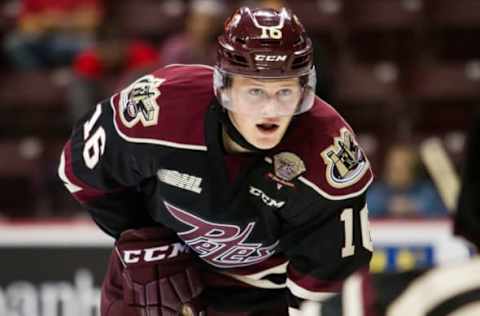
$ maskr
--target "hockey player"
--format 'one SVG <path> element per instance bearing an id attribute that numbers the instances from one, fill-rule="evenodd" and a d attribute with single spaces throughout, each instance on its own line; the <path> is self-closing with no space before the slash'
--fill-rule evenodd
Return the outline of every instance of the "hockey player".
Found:
<path id="1" fill-rule="evenodd" d="M 117 240 L 102 288 L 101 315 L 105 315 L 212 315 L 298 315 L 301 302 L 305 300 L 320 301 L 334 294 L 346 277 L 369 262 L 372 248 L 369 232 L 365 193 L 372 180 L 372 172 L 351 128 L 331 106 L 315 96 L 315 70 L 312 61 L 312 43 L 296 16 L 286 9 L 252 9 L 245 7 L 235 12 L 226 22 L 224 32 L 218 39 L 218 57 L 216 67 L 198 65 L 171 65 L 144 76 L 97 106 L 76 126 L 62 153 L 59 174 L 68 189 L 88 210 L 99 227 Z"/>

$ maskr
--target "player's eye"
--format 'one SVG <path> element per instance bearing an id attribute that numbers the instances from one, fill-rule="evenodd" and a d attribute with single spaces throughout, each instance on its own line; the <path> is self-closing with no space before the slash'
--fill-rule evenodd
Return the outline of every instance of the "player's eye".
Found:
<path id="1" fill-rule="evenodd" d="M 262 89 L 256 88 L 252 88 L 250 89 L 249 89 L 248 93 L 250 94 L 248 95 L 255 96 L 262 96 L 264 95 L 264 91 Z"/>
<path id="2" fill-rule="evenodd" d="M 287 97 L 292 95 L 293 93 L 294 92 L 290 89 L 284 88 L 286 89 L 282 89 L 277 92 L 277 93 L 279 97 Z"/>

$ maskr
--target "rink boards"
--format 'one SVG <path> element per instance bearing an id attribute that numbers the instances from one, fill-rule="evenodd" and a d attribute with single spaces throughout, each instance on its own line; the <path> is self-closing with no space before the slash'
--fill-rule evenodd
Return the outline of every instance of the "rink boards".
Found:
<path id="1" fill-rule="evenodd" d="M 99 289 L 114 240 L 107 236 L 89 221 L 75 222 L 58 222 L 0 223 L 0 315 L 31 316 L 99 316 L 98 307 Z M 380 220 L 371 222 L 371 227 L 375 250 L 370 270 L 377 272 L 406 270 L 438 264 L 443 264 L 464 259 L 471 255 L 472 251 L 462 240 L 451 236 L 451 223 L 447 220 L 425 221 Z"/>

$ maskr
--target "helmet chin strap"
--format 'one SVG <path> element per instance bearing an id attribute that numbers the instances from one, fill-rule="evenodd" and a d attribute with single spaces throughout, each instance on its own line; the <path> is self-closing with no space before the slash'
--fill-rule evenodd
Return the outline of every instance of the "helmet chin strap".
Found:
<path id="1" fill-rule="evenodd" d="M 267 152 L 268 150 L 261 149 L 248 142 L 232 123 L 230 118 L 227 112 L 223 107 L 218 104 L 214 106 L 215 111 L 217 114 L 217 118 L 222 124 L 227 134 L 235 143 L 248 150 L 256 153 Z"/>

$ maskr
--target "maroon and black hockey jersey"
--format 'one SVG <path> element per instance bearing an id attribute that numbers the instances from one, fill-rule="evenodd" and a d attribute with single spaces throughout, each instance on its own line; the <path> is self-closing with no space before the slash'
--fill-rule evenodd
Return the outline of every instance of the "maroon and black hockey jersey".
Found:
<path id="1" fill-rule="evenodd" d="M 343 279 L 369 262 L 372 250 L 365 193 L 373 177 L 368 161 L 358 144 L 351 128 L 331 106 L 317 98 L 312 110 L 294 118 L 281 143 L 273 149 L 249 154 L 226 154 L 221 143 L 222 126 L 212 86 L 212 68 L 199 65 L 172 65 L 141 78 L 92 109 L 76 127 L 62 154 L 59 174 L 69 191 L 86 206 L 97 224 L 106 232 L 115 237 L 128 228 L 162 225 L 174 230 L 204 263 L 205 273 L 213 274 L 207 280 L 206 298 L 221 310 L 251 308 L 280 299 L 294 307 L 302 300 L 322 300 L 338 290 Z"/>

